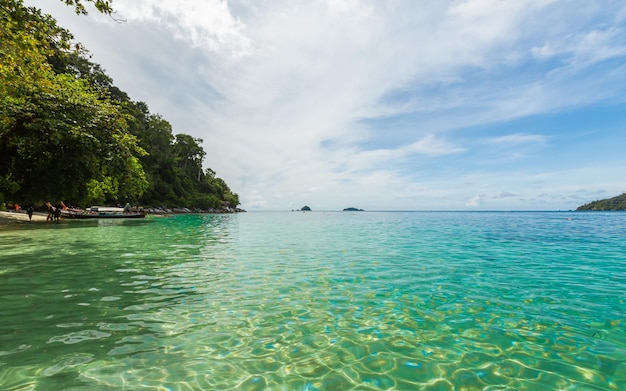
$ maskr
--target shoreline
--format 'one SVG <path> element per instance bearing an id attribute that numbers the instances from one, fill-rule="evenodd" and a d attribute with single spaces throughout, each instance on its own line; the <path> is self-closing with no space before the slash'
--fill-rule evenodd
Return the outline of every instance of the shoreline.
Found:
<path id="1" fill-rule="evenodd" d="M 47 218 L 47 213 L 39 212 L 34 213 L 30 222 L 26 211 L 22 210 L 20 212 L 8 211 L 4 211 L 0 211 L 0 225 L 3 225 L 15 223 L 25 223 L 34 222 L 38 223 L 45 222 L 50 222 Z M 187 214 L 192 214 L 194 213 L 189 211 L 176 213 L 168 210 L 163 212 L 162 214 L 158 213 L 149 213 L 145 216 L 171 216 Z M 239 213 L 240 211 L 245 212 L 242 208 L 228 212 L 226 211 L 216 211 L 200 213 L 198 214 L 222 214 Z"/>
<path id="2" fill-rule="evenodd" d="M 4 224 L 10 222 L 46 222 L 47 214 L 43 214 L 35 212 L 32 217 L 32 221 L 29 221 L 28 214 L 24 211 L 16 212 L 0 211 L 0 224 Z"/>

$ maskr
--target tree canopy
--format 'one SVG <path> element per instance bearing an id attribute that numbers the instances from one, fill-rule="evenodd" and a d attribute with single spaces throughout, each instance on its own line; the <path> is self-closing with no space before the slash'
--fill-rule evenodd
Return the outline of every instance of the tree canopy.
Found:
<path id="1" fill-rule="evenodd" d="M 579 211 L 626 211 L 626 193 L 625 193 L 618 196 L 607 199 L 599 200 L 594 201 L 581 206 L 576 209 Z"/>
<path id="2" fill-rule="evenodd" d="M 84 0 L 87 2 L 91 2 L 95 7 L 98 11 L 107 14 L 112 14 L 113 12 L 112 4 L 112 0 Z M 87 11 L 82 1 L 80 0 L 61 0 L 66 4 L 74 7 L 77 14 L 87 14 Z"/>
<path id="3" fill-rule="evenodd" d="M 34 7 L 25 7 L 21 0 L 3 0 L 0 17 L 0 202 L 37 203 L 47 201 L 88 205 L 105 203 L 132 202 L 150 206 L 168 206 L 214 208 L 227 203 L 234 207 L 239 204 L 238 196 L 210 169 L 202 169 L 206 154 L 202 146 L 202 140 L 183 133 L 174 134 L 171 125 L 159 115 L 150 113 L 147 103 L 131 101 L 128 95 L 113 85 L 113 81 L 100 66 L 89 61 L 87 50 L 74 41 L 70 32 L 58 26 L 55 20 Z M 111 1 L 92 0 L 98 11 L 111 14 Z M 76 13 L 87 13 L 81 0 L 61 0 L 76 9 Z"/>

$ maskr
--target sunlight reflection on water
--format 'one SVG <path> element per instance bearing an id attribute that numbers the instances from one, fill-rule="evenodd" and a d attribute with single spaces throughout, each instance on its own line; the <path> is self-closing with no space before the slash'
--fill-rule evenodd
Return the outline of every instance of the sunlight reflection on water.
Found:
<path id="1" fill-rule="evenodd" d="M 189 215 L 166 219 L 150 218 L 140 224 L 106 223 L 31 227 L 0 231 L 2 282 L 0 308 L 0 389 L 68 390 L 91 389 L 276 389 L 459 389 L 476 390 L 593 389 L 617 390 L 626 388 L 626 335 L 624 326 L 626 273 L 623 214 L 576 214 L 574 221 L 560 213 L 272 213 L 208 216 Z"/>

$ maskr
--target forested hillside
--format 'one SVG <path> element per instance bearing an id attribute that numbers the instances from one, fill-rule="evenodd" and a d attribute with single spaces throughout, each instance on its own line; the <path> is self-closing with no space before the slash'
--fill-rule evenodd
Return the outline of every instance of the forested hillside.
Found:
<path id="1" fill-rule="evenodd" d="M 58 25 L 54 18 L 33 7 L 25 7 L 21 0 L 2 0 L 0 28 L 0 203 L 41 204 L 46 201 L 82 206 L 131 202 L 135 205 L 181 207 L 208 209 L 228 205 L 235 208 L 239 203 L 238 197 L 210 168 L 203 169 L 205 154 L 201 140 L 187 134 L 174 132 L 169 122 L 157 114 L 151 113 L 146 103 L 133 101 L 116 86 L 100 65 L 91 62 L 88 51 L 75 41 L 71 33 Z M 101 12 L 111 13 L 110 1 L 93 1 Z M 76 13 L 85 13 L 80 0 L 61 0 L 76 8 Z"/>
<path id="2" fill-rule="evenodd" d="M 587 204 L 581 206 L 576 209 L 579 211 L 610 211 L 622 211 L 626 210 L 626 193 L 612 198 L 594 201 Z"/>

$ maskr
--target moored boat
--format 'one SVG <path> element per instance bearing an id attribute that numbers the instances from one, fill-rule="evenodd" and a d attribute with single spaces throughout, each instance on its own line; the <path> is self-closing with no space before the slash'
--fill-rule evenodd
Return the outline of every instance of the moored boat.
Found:
<path id="1" fill-rule="evenodd" d="M 93 206 L 84 210 L 73 208 L 61 209 L 61 217 L 75 219 L 92 219 L 131 218 L 144 218 L 146 213 L 134 211 L 130 211 L 126 208 L 97 206 Z"/>

